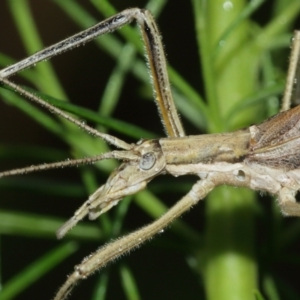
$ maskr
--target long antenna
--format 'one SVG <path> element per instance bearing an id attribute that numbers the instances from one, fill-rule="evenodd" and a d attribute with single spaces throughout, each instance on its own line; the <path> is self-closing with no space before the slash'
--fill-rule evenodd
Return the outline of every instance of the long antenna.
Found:
<path id="1" fill-rule="evenodd" d="M 109 159 L 128 160 L 138 160 L 140 157 L 131 151 L 115 150 L 114 151 L 108 152 L 98 155 L 79 159 L 75 159 L 46 164 L 37 165 L 1 172 L 0 173 L 0 178 L 9 176 L 20 175 L 26 174 L 34 172 L 47 170 L 52 169 L 82 165 L 92 164 L 101 160 Z"/>

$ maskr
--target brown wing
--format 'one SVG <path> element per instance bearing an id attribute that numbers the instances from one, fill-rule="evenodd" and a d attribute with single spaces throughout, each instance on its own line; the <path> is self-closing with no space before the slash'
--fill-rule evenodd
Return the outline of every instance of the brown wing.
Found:
<path id="1" fill-rule="evenodd" d="M 258 163 L 262 165 L 266 165 L 271 167 L 280 168 L 287 170 L 295 169 L 300 167 L 300 106 L 281 113 L 267 120 L 259 125 L 250 126 L 251 137 L 250 148 L 250 153 L 245 160 L 250 163 Z"/>

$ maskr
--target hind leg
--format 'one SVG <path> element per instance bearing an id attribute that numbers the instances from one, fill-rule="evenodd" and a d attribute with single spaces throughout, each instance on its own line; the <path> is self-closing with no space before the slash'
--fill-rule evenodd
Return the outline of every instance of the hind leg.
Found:
<path id="1" fill-rule="evenodd" d="M 278 203 L 280 208 L 283 215 L 290 216 L 299 216 L 300 218 L 300 203 L 297 203 L 296 201 L 295 194 L 296 196 L 296 191 L 286 188 L 282 188 L 279 193 L 278 196 Z"/>

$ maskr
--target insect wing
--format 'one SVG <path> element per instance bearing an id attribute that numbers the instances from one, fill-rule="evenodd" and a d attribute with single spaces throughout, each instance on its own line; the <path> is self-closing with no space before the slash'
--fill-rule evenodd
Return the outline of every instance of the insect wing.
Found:
<path id="1" fill-rule="evenodd" d="M 251 139 L 250 146 L 250 153 L 247 157 L 247 162 L 260 164 L 279 169 L 290 170 L 296 169 L 300 167 L 300 153 L 299 149 L 300 145 L 300 105 L 290 110 L 280 113 L 259 125 L 250 126 Z"/>

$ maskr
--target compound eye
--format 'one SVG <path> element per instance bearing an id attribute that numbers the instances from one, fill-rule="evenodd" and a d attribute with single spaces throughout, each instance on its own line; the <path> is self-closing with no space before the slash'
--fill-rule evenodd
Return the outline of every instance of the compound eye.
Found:
<path id="1" fill-rule="evenodd" d="M 149 152 L 149 153 L 144 154 L 141 159 L 139 165 L 140 168 L 144 170 L 147 170 L 151 169 L 154 165 L 156 161 L 156 158 L 154 153 L 153 152 Z"/>

